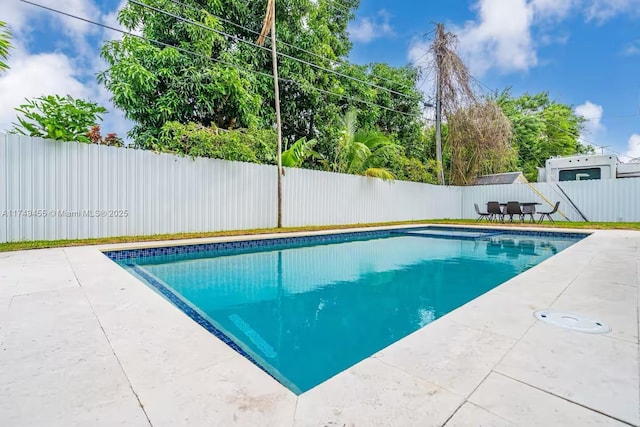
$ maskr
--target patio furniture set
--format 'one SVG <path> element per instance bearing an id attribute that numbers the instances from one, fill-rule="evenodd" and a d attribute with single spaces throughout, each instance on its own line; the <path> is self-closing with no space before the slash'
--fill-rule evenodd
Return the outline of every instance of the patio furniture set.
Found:
<path id="1" fill-rule="evenodd" d="M 474 203 L 475 209 L 478 215 L 477 222 L 484 220 L 491 222 L 500 222 L 504 223 L 507 216 L 509 217 L 509 222 L 514 222 L 514 216 L 519 217 L 520 222 L 524 222 L 527 215 L 531 223 L 536 222 L 534 215 L 539 213 L 540 217 L 537 222 L 541 224 L 546 217 L 551 223 L 555 223 L 551 216 L 557 212 L 560 202 L 556 202 L 552 210 L 543 212 L 536 212 L 536 205 L 542 204 L 538 202 L 526 202 L 510 201 L 505 203 L 501 203 L 496 201 L 491 201 L 487 203 L 487 208 L 486 212 L 481 212 L 477 203 Z"/>

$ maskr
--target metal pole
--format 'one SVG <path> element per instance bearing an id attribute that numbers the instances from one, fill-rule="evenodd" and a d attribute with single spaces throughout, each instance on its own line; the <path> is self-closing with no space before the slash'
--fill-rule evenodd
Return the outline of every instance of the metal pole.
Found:
<path id="1" fill-rule="evenodd" d="M 441 185 L 445 185 L 444 170 L 442 155 L 441 126 L 441 111 L 442 107 L 441 103 L 442 91 L 442 83 L 441 76 L 442 60 L 440 52 L 436 50 L 436 71 L 437 75 L 436 90 L 436 110 L 435 114 L 436 126 L 436 152 L 437 162 L 440 169 L 439 174 L 439 178 Z M 436 39 L 442 39 L 444 30 L 443 24 L 437 24 Z"/>
<path id="2" fill-rule="evenodd" d="M 439 168 L 439 180 L 441 185 L 445 185 L 444 174 L 444 168 L 442 156 L 441 128 L 441 92 L 440 77 L 440 73 L 438 72 L 437 82 L 436 97 L 436 113 L 435 117 L 436 123 L 436 151 L 437 161 Z"/>
<path id="3" fill-rule="evenodd" d="M 272 47 L 272 58 L 274 83 L 275 105 L 277 132 L 277 170 L 278 174 L 277 185 L 277 228 L 282 228 L 282 177 L 283 173 L 282 166 L 282 128 L 280 106 L 279 87 L 276 40 L 276 31 L 275 0 L 272 3 L 271 41 Z"/>

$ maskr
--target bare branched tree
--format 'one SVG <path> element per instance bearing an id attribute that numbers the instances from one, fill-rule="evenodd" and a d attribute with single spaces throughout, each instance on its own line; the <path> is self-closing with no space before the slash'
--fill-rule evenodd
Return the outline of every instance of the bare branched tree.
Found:
<path id="1" fill-rule="evenodd" d="M 500 108 L 494 102 L 478 97 L 473 88 L 473 79 L 467 67 L 456 53 L 458 41 L 456 35 L 450 32 L 446 32 L 442 24 L 437 24 L 434 39 L 430 51 L 437 77 L 437 107 L 441 110 L 435 115 L 438 119 L 440 111 L 448 126 L 448 145 L 451 155 L 450 178 L 451 184 L 462 185 L 468 184 L 480 174 L 503 172 L 515 166 L 515 152 L 510 144 L 512 135 L 511 124 Z M 435 143 L 440 143 L 438 135 Z"/>
<path id="2" fill-rule="evenodd" d="M 440 86 L 442 110 L 446 118 L 457 111 L 461 107 L 470 105 L 477 102 L 477 98 L 471 86 L 471 75 L 467 67 L 456 53 L 458 42 L 457 36 L 450 32 L 446 32 L 443 24 L 437 24 L 436 29 L 435 38 L 430 49 Z"/>

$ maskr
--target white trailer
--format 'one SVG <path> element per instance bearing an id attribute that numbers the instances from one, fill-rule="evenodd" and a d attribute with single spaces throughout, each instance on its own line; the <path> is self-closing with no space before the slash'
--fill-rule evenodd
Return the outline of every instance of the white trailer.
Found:
<path id="1" fill-rule="evenodd" d="M 545 163 L 545 168 L 538 168 L 538 182 L 553 182 L 572 181 L 600 179 L 615 179 L 631 177 L 640 177 L 640 163 L 636 162 L 632 163 L 621 163 L 615 155 L 602 155 L 582 155 L 566 157 L 555 157 L 547 159 Z"/>

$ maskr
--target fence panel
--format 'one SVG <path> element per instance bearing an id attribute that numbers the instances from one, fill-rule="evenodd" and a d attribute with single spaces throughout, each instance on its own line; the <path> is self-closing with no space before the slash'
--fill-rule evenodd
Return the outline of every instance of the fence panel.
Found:
<path id="1" fill-rule="evenodd" d="M 371 223 L 440 218 L 460 218 L 460 209 L 461 188 L 453 187 L 441 187 L 427 184 L 398 181 L 385 181 L 365 177 L 301 169 L 286 169 L 284 182 L 283 225 L 290 226 L 325 225 Z"/>
<path id="2" fill-rule="evenodd" d="M 0 242 L 6 242 L 8 238 L 7 233 L 7 215 L 6 215 L 8 206 L 7 204 L 8 196 L 7 198 L 8 180 L 8 163 L 6 135 L 0 133 Z"/>
<path id="3" fill-rule="evenodd" d="M 562 214 L 555 214 L 554 219 L 563 220 L 562 213 L 572 221 L 583 221 L 581 213 L 590 221 L 633 222 L 640 222 L 640 178 L 624 178 L 622 179 L 578 181 L 554 183 L 534 183 L 530 186 L 526 184 L 494 185 L 464 187 L 462 193 L 462 217 L 468 219 L 477 217 L 473 204 L 477 203 L 482 210 L 486 210 L 486 201 L 494 201 L 505 202 L 510 200 L 525 202 L 539 202 L 543 204 L 536 208 L 540 211 L 549 211 L 555 202 L 560 201 L 559 210 Z M 546 203 L 545 198 L 551 203 Z"/>
<path id="4" fill-rule="evenodd" d="M 185 157 L 140 150 L 45 140 L 14 135 L 0 135 L 0 242 L 145 235 L 275 227 L 276 223 L 276 171 L 274 166 Z M 560 211 L 573 221 L 581 221 L 581 215 L 569 204 L 569 198 L 590 221 L 640 221 L 640 178 L 575 182 L 522 184 L 464 187 L 447 187 L 399 181 L 389 182 L 365 177 L 308 170 L 287 168 L 283 181 L 283 226 L 352 224 L 448 218 L 476 218 L 474 202 L 484 209 L 489 200 L 540 202 L 539 210 L 549 210 L 554 202 L 561 201 Z"/>
<path id="5" fill-rule="evenodd" d="M 267 228 L 275 226 L 276 204 L 274 193 L 277 175 L 273 166 L 248 164 L 211 159 L 196 159 L 146 151 L 85 144 L 44 140 L 13 135 L 0 135 L 0 160 L 2 184 L 0 190 L 0 242 L 38 240 L 75 239 L 129 235 L 143 235 L 237 229 Z"/>

